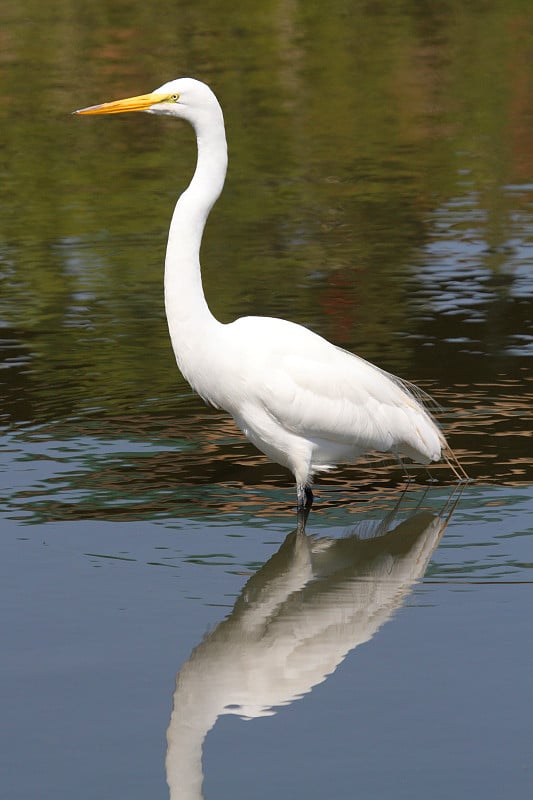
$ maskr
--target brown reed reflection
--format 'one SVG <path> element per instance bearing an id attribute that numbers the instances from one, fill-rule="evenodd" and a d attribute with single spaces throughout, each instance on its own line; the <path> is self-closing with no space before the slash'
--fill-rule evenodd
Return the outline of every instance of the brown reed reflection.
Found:
<path id="1" fill-rule="evenodd" d="M 294 513 L 287 506 L 286 475 L 244 441 L 231 421 L 218 412 L 202 408 L 194 398 L 184 398 L 178 405 L 180 414 L 154 414 L 138 411 L 89 420 L 85 418 L 31 428 L 23 435 L 26 461 L 33 441 L 50 442 L 50 453 L 37 455 L 50 466 L 50 475 L 41 477 L 39 484 L 14 491 L 9 500 L 11 510 L 30 512 L 30 521 L 93 519 L 133 520 L 141 518 L 218 513 L 265 512 L 286 515 Z M 531 450 L 531 408 L 533 404 L 533 380 L 526 376 L 522 381 L 508 380 L 494 386 L 452 386 L 453 406 L 440 416 L 461 463 L 476 482 L 519 486 L 533 481 Z M 356 502 L 375 492 L 389 494 L 405 483 L 405 475 L 391 459 L 369 457 L 352 466 L 341 468 L 317 481 L 317 498 L 322 507 Z M 454 479 L 446 464 L 434 464 L 429 472 L 413 466 L 409 473 L 419 483 L 452 484 Z M 124 442 L 124 449 L 107 453 L 105 443 L 99 456 L 84 451 L 85 442 L 100 440 L 111 443 Z M 54 470 L 54 464 L 66 461 L 72 464 L 68 472 Z M 448 399 L 437 392 L 437 400 L 445 407 Z"/>

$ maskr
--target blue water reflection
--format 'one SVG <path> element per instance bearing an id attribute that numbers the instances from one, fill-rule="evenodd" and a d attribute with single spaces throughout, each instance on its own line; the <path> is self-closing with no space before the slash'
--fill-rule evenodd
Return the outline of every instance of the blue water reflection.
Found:
<path id="1" fill-rule="evenodd" d="M 347 503 L 318 504 L 308 521 L 306 535 L 291 532 L 290 516 L 269 516 L 270 496 L 264 496 L 260 514 L 200 514 L 190 517 L 168 515 L 148 520 L 113 522 L 109 507 L 103 519 L 54 519 L 54 508 L 39 525 L 20 522 L 12 508 L 2 514 L 3 560 L 4 656 L 0 665 L 0 683 L 11 688 L 7 702 L 10 761 L 4 772 L 17 800 L 38 795 L 42 785 L 89 800 L 96 782 L 107 793 L 119 795 L 127 782 L 129 797 L 164 796 L 164 732 L 168 725 L 173 677 L 179 669 L 169 734 L 168 781 L 198 793 L 202 772 L 199 759 L 203 735 L 212 728 L 203 745 L 205 797 L 296 795 L 319 798 L 336 786 L 336 797 L 352 797 L 355 780 L 364 796 L 403 796 L 396 785 L 403 780 L 412 797 L 423 798 L 443 765 L 443 754 L 461 767 L 443 782 L 462 798 L 469 785 L 486 798 L 497 798 L 510 769 L 520 792 L 527 785 L 528 705 L 522 701 L 528 690 L 531 646 L 528 596 L 531 588 L 532 494 L 527 488 L 466 486 L 446 527 L 452 489 L 409 487 L 397 508 L 398 493 L 372 492 Z M 31 750 L 34 769 L 23 769 Z M 394 613 L 394 624 L 379 628 Z"/>

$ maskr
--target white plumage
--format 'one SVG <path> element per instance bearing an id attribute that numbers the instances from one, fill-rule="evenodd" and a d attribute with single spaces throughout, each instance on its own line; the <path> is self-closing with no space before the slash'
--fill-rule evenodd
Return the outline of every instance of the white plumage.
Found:
<path id="1" fill-rule="evenodd" d="M 199 155 L 193 180 L 177 202 L 170 227 L 165 268 L 165 304 L 171 340 L 178 365 L 193 389 L 208 403 L 226 410 L 253 444 L 274 461 L 288 468 L 295 476 L 299 510 L 312 503 L 310 486 L 314 473 L 354 459 L 370 451 L 388 452 L 424 463 L 440 460 L 446 442 L 437 424 L 417 397 L 423 395 L 414 387 L 390 375 L 361 358 L 339 348 L 304 327 L 281 319 L 264 317 L 244 317 L 226 325 L 215 320 L 207 305 L 202 288 L 199 254 L 204 227 L 210 211 L 223 188 L 227 166 L 227 150 L 223 115 L 218 101 L 207 85 L 186 77 L 165 84 L 150 94 L 83 109 L 75 113 L 97 114 L 139 110 L 183 118 L 195 128 Z"/>

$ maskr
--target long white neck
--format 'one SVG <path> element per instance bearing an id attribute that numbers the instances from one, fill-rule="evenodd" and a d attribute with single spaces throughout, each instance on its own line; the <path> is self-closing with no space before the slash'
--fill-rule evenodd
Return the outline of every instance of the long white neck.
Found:
<path id="1" fill-rule="evenodd" d="M 165 267 L 165 307 L 172 345 L 180 368 L 187 378 L 189 356 L 194 357 L 194 352 L 199 340 L 208 336 L 220 325 L 210 312 L 203 291 L 199 253 L 204 229 L 209 212 L 222 191 L 227 167 L 227 149 L 222 111 L 216 102 L 193 122 L 197 138 L 198 155 L 196 170 L 189 186 L 177 202 L 171 222 L 167 247 Z"/>

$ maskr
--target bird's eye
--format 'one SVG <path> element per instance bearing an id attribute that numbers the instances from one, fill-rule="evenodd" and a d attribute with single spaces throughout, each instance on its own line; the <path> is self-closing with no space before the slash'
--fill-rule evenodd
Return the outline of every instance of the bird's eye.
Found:
<path id="1" fill-rule="evenodd" d="M 176 103 L 174 102 L 178 102 L 179 98 L 179 94 L 171 94 L 169 98 L 170 101 Z"/>

